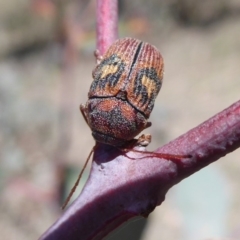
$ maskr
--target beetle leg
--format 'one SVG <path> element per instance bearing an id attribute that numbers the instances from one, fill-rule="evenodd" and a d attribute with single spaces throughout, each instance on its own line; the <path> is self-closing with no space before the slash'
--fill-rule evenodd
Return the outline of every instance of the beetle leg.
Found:
<path id="1" fill-rule="evenodd" d="M 151 137 L 152 138 L 150 134 L 142 134 L 137 140 L 137 141 L 136 145 L 140 146 L 144 146 L 145 147 L 149 145 L 151 141 Z"/>
<path id="2" fill-rule="evenodd" d="M 86 115 L 86 106 L 84 104 L 80 104 L 79 108 L 81 113 L 82 113 L 82 115 L 84 119 L 88 126 L 89 126 L 88 121 Z"/>
<path id="3" fill-rule="evenodd" d="M 94 55 L 96 59 L 97 65 L 100 63 L 103 58 L 103 56 L 101 56 L 99 51 L 97 48 L 94 52 Z"/>
<path id="4" fill-rule="evenodd" d="M 144 129 L 148 128 L 152 126 L 152 123 L 151 122 L 147 122 L 147 123 Z M 143 135 L 144 135 L 144 134 L 143 133 Z"/>
<path id="5" fill-rule="evenodd" d="M 151 135 L 149 134 L 143 134 L 137 139 L 132 139 L 136 141 L 134 142 L 133 140 L 131 147 L 129 144 L 128 148 L 122 149 L 121 150 L 126 153 L 129 151 L 145 154 L 145 156 L 144 157 L 140 157 L 140 159 L 147 157 L 154 157 L 158 158 L 172 161 L 176 163 L 177 163 L 183 159 L 186 158 L 191 158 L 191 155 L 184 155 L 172 154 L 164 153 L 152 152 L 144 150 L 137 150 L 132 148 L 136 146 L 142 147 L 146 147 L 150 144 L 151 140 Z M 128 156 L 128 158 L 133 159 L 133 160 L 138 158 L 132 158 Z"/>

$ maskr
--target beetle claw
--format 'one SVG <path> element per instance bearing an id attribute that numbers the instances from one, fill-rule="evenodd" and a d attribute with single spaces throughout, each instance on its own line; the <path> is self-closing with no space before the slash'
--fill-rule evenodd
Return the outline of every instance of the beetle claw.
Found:
<path id="1" fill-rule="evenodd" d="M 142 134 L 138 139 L 136 145 L 145 147 L 149 145 L 151 142 L 151 138 L 152 138 L 150 134 Z"/>

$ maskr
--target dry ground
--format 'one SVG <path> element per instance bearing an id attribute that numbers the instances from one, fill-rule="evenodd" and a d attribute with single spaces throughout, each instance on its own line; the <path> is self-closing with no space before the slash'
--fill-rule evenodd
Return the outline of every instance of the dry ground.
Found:
<path id="1" fill-rule="evenodd" d="M 59 136 L 58 119 L 59 108 L 64 97 L 72 120 L 66 129 L 70 134 L 70 146 L 66 150 L 68 164 L 80 169 L 86 157 L 94 143 L 90 132 L 78 110 L 79 103 L 84 103 L 87 99 L 87 93 L 91 80 L 91 72 L 94 65 L 93 57 L 89 55 L 81 55 L 79 61 L 70 74 L 63 77 L 69 82 L 67 89 L 61 87 L 63 75 L 56 65 L 58 53 L 57 47 L 50 47 L 46 50 L 21 59 L 10 58 L 0 61 L 1 132 L 0 137 L 1 151 L 0 174 L 0 209 L 1 213 L 0 224 L 1 239 L 17 240 L 28 240 L 35 239 L 50 226 L 60 213 L 59 209 L 52 202 L 55 185 L 53 174 L 54 170 L 53 160 Z M 206 28 L 183 27 L 172 24 L 164 31 L 141 37 L 157 46 L 163 54 L 165 61 L 165 74 L 163 87 L 157 100 L 151 118 L 153 125 L 147 132 L 152 133 L 154 139 L 149 149 L 153 149 L 171 140 L 207 119 L 239 99 L 240 93 L 240 18 L 236 17 L 219 22 Z M 175 187 L 168 195 L 164 204 L 156 209 L 150 217 L 143 235 L 142 240 L 177 239 L 231 239 L 240 239 L 240 151 L 238 150 L 222 159 L 205 170 L 201 171 L 198 177 L 192 177 Z"/>

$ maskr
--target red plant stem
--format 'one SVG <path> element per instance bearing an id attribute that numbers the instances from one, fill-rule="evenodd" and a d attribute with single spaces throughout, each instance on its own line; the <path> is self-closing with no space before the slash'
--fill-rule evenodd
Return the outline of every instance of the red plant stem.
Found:
<path id="1" fill-rule="evenodd" d="M 103 55 L 109 47 L 118 37 L 118 1 L 116 0 L 97 0 L 97 13 L 96 11 L 97 19 L 97 30 L 96 28 L 97 34 L 97 48 L 100 54 Z"/>
<path id="2" fill-rule="evenodd" d="M 90 175 L 88 180 L 81 194 L 56 223 L 42 236 L 41 240 L 66 239 L 76 240 L 79 239 L 101 239 L 118 226 L 124 222 L 134 217 L 141 216 L 147 216 L 155 207 L 163 202 L 166 192 L 174 185 L 185 178 L 211 163 L 240 147 L 240 100 L 230 107 L 173 141 L 158 149 L 157 152 L 173 153 L 178 154 L 191 154 L 192 158 L 187 158 L 180 161 L 174 162 L 163 159 L 144 157 L 144 154 L 137 154 L 132 151 L 126 154 L 137 160 L 132 160 L 122 153 L 110 146 L 101 145 L 97 145 Z"/>
<path id="3" fill-rule="evenodd" d="M 240 145 L 240 100 L 228 108 L 200 125 L 166 145 L 158 149 L 157 148 L 157 152 L 167 152 L 185 154 L 191 154 L 193 158 L 189 159 L 183 159 L 177 163 L 178 168 L 178 176 L 179 180 L 183 179 L 222 157 L 238 148 Z"/>

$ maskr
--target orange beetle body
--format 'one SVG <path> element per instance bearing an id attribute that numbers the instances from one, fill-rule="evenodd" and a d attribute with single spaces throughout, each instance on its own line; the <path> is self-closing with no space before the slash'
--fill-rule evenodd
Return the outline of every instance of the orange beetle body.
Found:
<path id="1" fill-rule="evenodd" d="M 112 44 L 99 63 L 93 71 L 93 79 L 88 96 L 89 98 L 85 106 L 81 105 L 81 110 L 85 119 L 92 131 L 92 135 L 96 141 L 115 146 L 121 146 L 133 139 L 143 130 L 151 125 L 148 119 L 153 108 L 155 100 L 161 88 L 163 75 L 163 59 L 160 53 L 154 46 L 136 39 L 130 38 L 125 38 L 118 40 Z"/>

